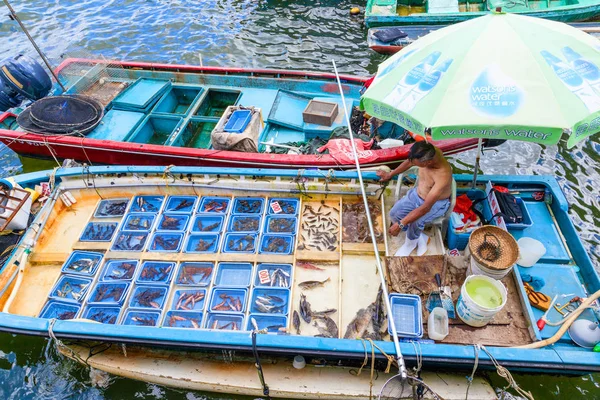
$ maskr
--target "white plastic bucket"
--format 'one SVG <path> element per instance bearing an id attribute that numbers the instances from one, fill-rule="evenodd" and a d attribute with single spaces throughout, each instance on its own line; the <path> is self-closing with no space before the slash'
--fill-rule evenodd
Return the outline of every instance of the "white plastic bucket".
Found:
<path id="1" fill-rule="evenodd" d="M 479 264 L 472 255 L 470 258 L 470 263 L 467 270 L 467 276 L 474 275 L 481 275 L 490 277 L 497 280 L 501 280 L 513 270 L 513 266 L 503 270 L 493 270 L 488 268 L 483 265 Z"/>
<path id="2" fill-rule="evenodd" d="M 494 317 L 505 305 L 507 300 L 507 291 L 505 286 L 500 282 L 484 275 L 472 275 L 467 277 L 461 289 L 461 293 L 456 304 L 456 309 L 458 317 L 465 323 L 474 327 L 481 327 L 487 325 Z M 478 303 L 471 297 L 467 291 L 467 284 L 474 280 L 484 280 L 483 284 L 491 285 L 499 291 L 501 296 L 501 304 L 497 307 L 493 308 L 489 308 Z"/>
<path id="3" fill-rule="evenodd" d="M 546 253 L 546 249 L 544 245 L 539 241 L 535 239 L 528 237 L 521 237 L 517 242 L 519 247 L 520 257 L 517 261 L 517 264 L 523 267 L 530 267 L 536 264 Z"/>

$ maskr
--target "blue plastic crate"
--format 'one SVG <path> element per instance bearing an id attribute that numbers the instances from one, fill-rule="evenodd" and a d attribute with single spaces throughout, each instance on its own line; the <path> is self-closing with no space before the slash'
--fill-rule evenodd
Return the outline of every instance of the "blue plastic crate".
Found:
<path id="1" fill-rule="evenodd" d="M 125 298 L 130 284 L 126 282 L 99 282 L 95 287 L 90 296 L 87 304 L 108 305 L 121 305 Z"/>
<path id="2" fill-rule="evenodd" d="M 225 237 L 222 247 L 222 253 L 242 253 L 251 254 L 256 252 L 256 244 L 258 236 L 257 234 L 249 233 L 228 233 Z"/>
<path id="3" fill-rule="evenodd" d="M 261 222 L 262 216 L 258 215 L 244 215 L 240 214 L 238 215 L 233 215 L 229 220 L 227 231 L 232 232 L 246 232 L 250 233 L 259 231 L 261 227 Z"/>
<path id="4" fill-rule="evenodd" d="M 181 311 L 168 311 L 165 316 L 162 326 L 164 327 L 183 328 L 190 328 L 197 329 L 201 328 L 203 312 Z"/>
<path id="5" fill-rule="evenodd" d="M 131 205 L 130 212 L 141 212 L 158 213 L 161 209 L 165 196 L 144 195 L 134 197 Z"/>
<path id="6" fill-rule="evenodd" d="M 88 242 L 107 242 L 111 241 L 114 234 L 116 230 L 118 224 L 115 222 L 89 222 L 86 226 L 79 240 Z"/>
<path id="7" fill-rule="evenodd" d="M 163 214 L 160 218 L 156 229 L 160 231 L 185 231 L 190 217 L 189 215 L 175 214 Z"/>
<path id="8" fill-rule="evenodd" d="M 208 232 L 219 233 L 223 228 L 224 217 L 220 215 L 213 215 L 201 214 L 195 216 L 193 222 L 191 226 L 191 233 Z"/>
<path id="9" fill-rule="evenodd" d="M 136 278 L 135 282 L 138 284 L 170 284 L 172 275 L 173 275 L 175 268 L 175 262 L 145 261 L 144 261 Z"/>
<path id="10" fill-rule="evenodd" d="M 212 290 L 209 308 L 211 312 L 229 313 L 232 312 L 236 313 L 245 311 L 246 307 L 247 289 L 237 288 L 222 288 L 216 287 Z"/>
<path id="11" fill-rule="evenodd" d="M 134 276 L 139 263 L 139 260 L 112 260 L 106 263 L 102 274 L 100 280 L 104 282 L 115 281 L 131 281 Z"/>
<path id="12" fill-rule="evenodd" d="M 418 338 L 422 337 L 423 333 L 421 299 L 418 295 L 402 294 L 390 294 L 389 300 L 390 299 L 392 314 L 396 328 L 397 336 L 402 337 L 407 337 Z M 392 334 L 390 324 L 388 321 L 388 331 L 391 336 Z"/>
<path id="13" fill-rule="evenodd" d="M 89 276 L 93 276 L 102 259 L 102 254 L 93 252 L 77 251 L 78 250 L 72 252 L 68 259 L 63 265 L 61 272 L 67 274 Z"/>
<path id="14" fill-rule="evenodd" d="M 129 199 L 106 199 L 100 201 L 94 213 L 94 218 L 115 218 L 122 217 L 125 213 L 126 210 L 129 203 Z"/>
<path id="15" fill-rule="evenodd" d="M 151 231 L 156 215 L 152 213 L 131 213 L 126 216 L 125 221 L 123 225 L 122 230 L 131 231 Z"/>
<path id="16" fill-rule="evenodd" d="M 297 215 L 298 213 L 299 199 L 295 198 L 270 198 L 269 201 L 268 214 L 283 215 Z M 279 213 L 275 211 L 280 210 Z"/>
<path id="17" fill-rule="evenodd" d="M 292 264 L 273 264 L 263 263 L 257 265 L 257 271 L 254 283 L 254 287 L 280 287 L 289 288 L 292 281 Z"/>
<path id="18" fill-rule="evenodd" d="M 179 252 L 182 245 L 183 239 L 183 233 L 170 233 L 158 232 L 153 234 L 153 236 L 148 247 L 148 251 L 169 252 Z"/>
<path id="19" fill-rule="evenodd" d="M 211 282 L 214 269 L 214 264 L 211 262 L 182 262 L 180 265 L 175 283 L 178 285 L 193 286 L 208 286 Z"/>
<path id="20" fill-rule="evenodd" d="M 223 313 L 214 313 L 208 312 L 204 327 L 208 329 L 222 330 L 239 331 L 243 330 L 244 326 L 244 314 L 231 313 L 227 314 Z"/>
<path id="21" fill-rule="evenodd" d="M 91 320 L 105 324 L 116 324 L 118 321 L 121 309 L 120 307 L 111 307 L 94 306 L 86 308 L 82 315 L 83 318 Z"/>
<path id="22" fill-rule="evenodd" d="M 55 319 L 64 320 L 75 319 L 82 305 L 70 303 L 66 303 L 59 301 L 49 300 L 45 305 L 39 315 L 39 318 Z"/>
<path id="23" fill-rule="evenodd" d="M 265 226 L 263 232 L 271 234 L 295 234 L 297 229 L 297 218 L 292 216 L 278 215 L 270 215 L 266 217 Z"/>
<path id="24" fill-rule="evenodd" d="M 62 275 L 50 293 L 49 297 L 61 301 L 76 303 L 81 303 L 91 284 L 92 279 L 78 276 L 66 275 Z"/>
<path id="25" fill-rule="evenodd" d="M 190 234 L 187 240 L 185 248 L 185 253 L 216 253 L 218 248 L 219 244 L 220 235 L 207 233 L 203 234 L 199 233 L 197 234 Z"/>
<path id="26" fill-rule="evenodd" d="M 261 197 L 236 197 L 234 201 L 233 209 L 233 213 L 238 214 L 262 214 L 264 206 L 265 199 Z"/>
<path id="27" fill-rule="evenodd" d="M 254 313 L 269 314 L 276 314 L 287 315 L 289 307 L 289 289 L 265 288 L 260 287 L 253 289 L 250 307 L 250 312 Z"/>
<path id="28" fill-rule="evenodd" d="M 247 287 L 251 284 L 252 270 L 252 264 L 248 263 L 240 263 L 222 262 L 219 263 L 217 273 L 215 279 L 215 286 L 236 287 Z"/>
<path id="29" fill-rule="evenodd" d="M 288 255 L 292 253 L 293 249 L 294 240 L 294 236 L 288 235 L 264 234 L 261 239 L 261 244 L 259 252 L 261 254 L 277 254 Z"/>
<path id="30" fill-rule="evenodd" d="M 173 300 L 171 304 L 171 310 L 180 311 L 203 311 L 206 298 L 206 289 L 182 289 L 175 291 L 173 296 Z"/>
<path id="31" fill-rule="evenodd" d="M 111 249 L 113 251 L 142 251 L 147 240 L 148 236 L 148 232 L 132 231 L 120 231 L 114 240 Z"/>
<path id="32" fill-rule="evenodd" d="M 230 116 L 228 121 L 225 125 L 223 129 L 225 132 L 240 133 L 244 132 L 247 126 L 250 122 L 252 117 L 252 112 L 249 110 L 235 110 Z"/>
<path id="33" fill-rule="evenodd" d="M 160 311 L 152 311 L 144 310 L 128 309 L 125 313 L 122 324 L 124 325 L 147 326 L 158 326 L 158 324 L 161 313 Z"/>
<path id="34" fill-rule="evenodd" d="M 533 222 L 529 213 L 526 205 L 522 198 L 516 196 L 516 202 L 520 207 L 523 214 L 523 223 L 510 223 L 505 220 L 505 224 L 508 230 L 523 230 L 533 225 Z"/>
<path id="35" fill-rule="evenodd" d="M 259 330 L 267 329 L 267 333 L 275 334 L 280 333 L 285 333 L 287 328 L 287 317 L 285 316 L 270 315 L 258 314 L 250 314 L 246 326 L 246 330 L 251 332 L 254 328 L 252 323 L 252 319 L 254 319 Z"/>
<path id="36" fill-rule="evenodd" d="M 448 225 L 447 238 L 448 248 L 453 249 L 464 250 L 468 243 L 471 232 L 459 233 L 456 232 L 454 222 L 451 217 Z M 492 218 L 491 210 L 484 191 L 476 189 L 467 191 L 466 193 L 469 198 L 474 201 L 484 199 L 475 206 L 483 215 L 486 220 L 488 220 Z M 493 221 L 490 223 L 494 224 Z"/>
<path id="37" fill-rule="evenodd" d="M 199 213 L 227 213 L 231 199 L 228 197 L 203 197 L 199 205 L 198 210 Z"/>
<path id="38" fill-rule="evenodd" d="M 166 213 L 189 213 L 193 212 L 196 203 L 197 197 L 191 196 L 170 196 L 167 201 L 164 211 Z"/>
<path id="39" fill-rule="evenodd" d="M 162 286 L 140 285 L 136 286 L 130 298 L 129 305 L 132 308 L 162 309 L 166 299 L 168 290 L 168 287 Z"/>

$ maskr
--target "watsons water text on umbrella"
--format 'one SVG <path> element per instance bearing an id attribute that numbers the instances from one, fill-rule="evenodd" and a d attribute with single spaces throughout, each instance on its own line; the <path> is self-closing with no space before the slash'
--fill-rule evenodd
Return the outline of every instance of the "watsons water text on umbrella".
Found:
<path id="1" fill-rule="evenodd" d="M 549 140 L 553 133 L 542 132 L 530 129 L 476 129 L 463 128 L 459 129 L 440 129 L 441 136 L 461 136 L 492 137 L 502 139 L 520 139 L 518 138 L 536 140 L 542 142 Z"/>
<path id="2" fill-rule="evenodd" d="M 503 73 L 498 65 L 493 64 L 486 67 L 474 81 L 470 89 L 470 104 L 479 114 L 488 117 L 504 118 L 515 114 L 521 105 L 524 97 L 522 90 L 517 86 L 513 79 Z"/>

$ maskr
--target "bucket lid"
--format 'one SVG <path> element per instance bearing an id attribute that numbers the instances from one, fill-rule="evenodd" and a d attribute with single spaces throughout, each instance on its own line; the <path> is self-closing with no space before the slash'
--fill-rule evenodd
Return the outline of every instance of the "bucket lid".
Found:
<path id="1" fill-rule="evenodd" d="M 469 247 L 472 257 L 480 264 L 488 268 L 498 270 L 504 270 L 513 266 L 519 257 L 519 248 L 517 242 L 511 234 L 500 228 L 493 226 L 482 226 L 471 233 L 469 240 Z"/>

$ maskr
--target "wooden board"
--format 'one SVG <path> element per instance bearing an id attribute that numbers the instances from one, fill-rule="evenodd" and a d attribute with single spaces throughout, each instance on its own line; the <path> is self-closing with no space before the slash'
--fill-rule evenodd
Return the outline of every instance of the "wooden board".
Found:
<path id="1" fill-rule="evenodd" d="M 393 293 L 405 293 L 421 295 L 428 295 L 432 290 L 436 290 L 436 285 L 434 275 L 439 272 L 443 278 L 443 255 L 434 255 L 430 256 L 386 257 L 387 276 Z"/>

